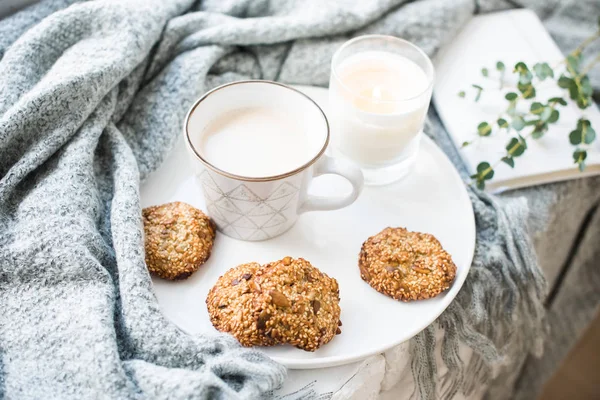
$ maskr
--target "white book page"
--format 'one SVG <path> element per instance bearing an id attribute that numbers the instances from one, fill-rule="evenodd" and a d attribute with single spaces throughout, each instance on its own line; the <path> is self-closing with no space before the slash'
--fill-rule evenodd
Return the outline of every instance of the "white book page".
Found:
<path id="1" fill-rule="evenodd" d="M 526 10 L 513 10 L 474 17 L 451 43 L 440 52 L 434 61 L 437 74 L 433 100 L 441 119 L 458 149 L 466 141 L 471 141 L 476 137 L 477 125 L 481 122 L 495 123 L 500 112 L 506 109 L 508 103 L 504 98 L 505 93 L 516 90 L 515 81 L 499 92 L 498 79 L 487 79 L 481 75 L 481 67 L 488 68 L 490 77 L 499 77 L 495 62 L 504 61 L 507 77 L 517 61 L 523 61 L 531 67 L 537 62 L 547 62 L 553 69 L 564 57 L 533 11 Z M 580 173 L 571 155 L 576 148 L 569 143 L 568 135 L 575 127 L 581 112 L 573 102 L 564 107 L 559 106 L 560 118 L 540 139 L 527 141 L 528 148 L 523 156 L 515 158 L 515 169 L 501 162 L 495 169 L 494 179 L 485 183 L 489 190 L 502 190 L 580 177 L 600 173 L 600 140 L 594 142 L 588 152 L 587 167 L 584 173 Z M 480 161 L 487 161 L 493 164 L 506 153 L 505 147 L 511 136 L 503 130 L 482 139 L 459 151 L 472 174 Z M 567 92 L 557 87 L 555 83 L 547 80 L 540 83 L 536 97 L 537 101 L 546 102 L 550 97 L 560 96 L 569 101 Z M 595 104 L 583 111 L 596 130 L 600 131 L 600 113 Z M 477 84 L 485 88 L 479 102 L 474 102 L 475 92 L 471 84 Z M 468 94 L 464 99 L 457 96 L 462 89 Z M 560 74 L 562 67 L 557 67 L 554 74 Z M 526 133 L 531 129 L 527 127 L 521 132 Z"/>

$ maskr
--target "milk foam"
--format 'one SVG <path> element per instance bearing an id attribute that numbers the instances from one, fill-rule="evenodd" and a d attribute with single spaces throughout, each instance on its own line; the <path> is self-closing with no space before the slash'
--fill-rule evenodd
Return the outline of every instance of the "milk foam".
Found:
<path id="1" fill-rule="evenodd" d="M 201 145 L 201 154 L 209 163 L 226 172 L 247 177 L 268 177 L 282 174 L 295 170 L 308 162 L 315 154 L 310 153 L 308 135 L 303 123 L 288 116 L 283 111 L 268 107 L 246 107 L 227 112 L 211 121 L 203 130 Z"/>

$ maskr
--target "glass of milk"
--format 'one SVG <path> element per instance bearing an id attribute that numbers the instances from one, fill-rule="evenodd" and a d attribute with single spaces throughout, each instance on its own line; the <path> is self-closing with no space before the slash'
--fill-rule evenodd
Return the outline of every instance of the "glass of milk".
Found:
<path id="1" fill-rule="evenodd" d="M 345 43 L 333 56 L 329 92 L 329 116 L 332 132 L 333 148 L 336 155 L 349 159 L 359 165 L 363 172 L 366 184 L 381 185 L 397 181 L 409 173 L 418 153 L 420 137 L 430 101 L 434 78 L 434 70 L 432 62 L 422 50 L 410 42 L 395 37 L 379 35 L 368 35 L 355 38 Z"/>

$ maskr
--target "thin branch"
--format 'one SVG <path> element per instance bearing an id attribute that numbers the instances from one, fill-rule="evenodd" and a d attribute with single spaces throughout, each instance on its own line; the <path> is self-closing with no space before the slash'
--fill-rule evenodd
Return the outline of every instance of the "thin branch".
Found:
<path id="1" fill-rule="evenodd" d="M 573 55 L 577 55 L 581 53 L 585 48 L 597 39 L 600 38 L 600 30 L 598 30 L 595 34 L 589 37 L 582 42 L 572 53 Z"/>
<path id="2" fill-rule="evenodd" d="M 600 54 L 598 54 L 591 62 L 587 64 L 585 68 L 581 71 L 580 76 L 585 76 L 592 68 L 596 63 L 600 62 Z"/>
<path id="3" fill-rule="evenodd" d="M 503 156 L 500 160 L 498 160 L 492 165 L 483 171 L 481 175 L 478 174 L 478 175 L 477 179 L 482 180 L 499 165 L 502 161 Z M 513 153 L 522 145 L 522 141 L 518 140 L 517 143 L 507 150 L 507 156 L 512 157 L 513 157 Z M 532 132 L 531 132 L 524 137 L 523 138 L 523 142 L 525 142 L 531 135 L 533 131 L 532 129 Z"/>

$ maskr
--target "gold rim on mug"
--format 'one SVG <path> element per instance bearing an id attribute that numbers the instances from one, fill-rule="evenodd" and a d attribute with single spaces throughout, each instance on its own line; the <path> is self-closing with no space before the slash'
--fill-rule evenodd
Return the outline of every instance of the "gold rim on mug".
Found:
<path id="1" fill-rule="evenodd" d="M 300 91 L 292 87 L 278 82 L 267 80 L 242 80 L 224 84 L 213 89 L 206 93 L 193 104 L 186 116 L 184 122 L 184 134 L 186 139 L 186 143 L 200 162 L 205 166 L 213 171 L 229 178 L 239 180 L 251 182 L 264 182 L 282 179 L 296 174 L 313 165 L 324 153 L 330 141 L 330 130 L 329 123 L 325 114 L 321 108 L 312 98 Z M 260 83 L 276 85 L 295 92 L 301 95 L 311 102 L 321 114 L 325 123 L 327 132 L 325 142 L 320 150 L 311 160 L 299 167 L 289 172 L 273 176 L 261 177 L 248 177 L 241 175 L 236 175 L 220 169 L 209 162 L 198 152 L 192 143 L 188 128 L 190 116 L 200 104 L 212 94 L 227 87 L 240 84 L 252 84 L 254 83 Z"/>

